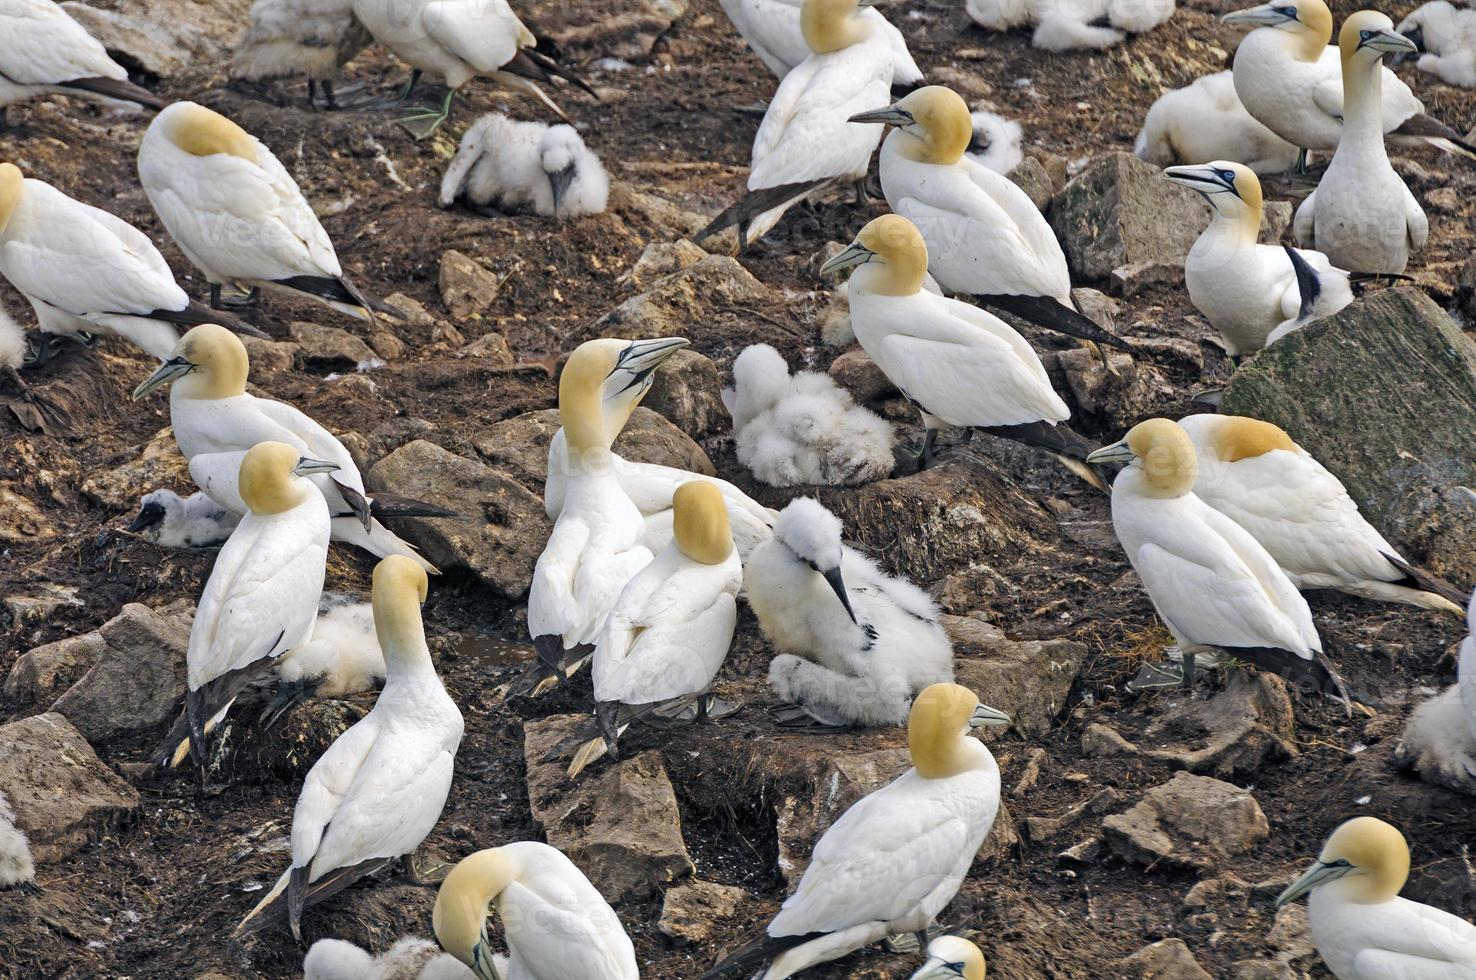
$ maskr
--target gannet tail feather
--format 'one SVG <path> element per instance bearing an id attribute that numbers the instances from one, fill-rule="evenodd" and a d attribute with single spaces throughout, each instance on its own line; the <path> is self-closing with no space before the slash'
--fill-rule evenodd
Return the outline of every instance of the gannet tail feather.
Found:
<path id="1" fill-rule="evenodd" d="M 388 493 L 377 492 L 369 499 L 371 515 L 377 519 L 386 519 L 418 517 L 425 518 L 449 518 L 466 519 L 464 514 L 428 503 Z"/>
<path id="2" fill-rule="evenodd" d="M 364 877 L 375 873 L 393 862 L 395 858 L 373 858 L 348 867 L 336 869 L 305 885 L 301 890 L 302 909 L 309 908 L 335 895 Z M 272 889 L 232 931 L 231 936 L 236 939 L 288 921 L 288 904 L 287 897 L 291 876 L 290 872 L 284 872 Z"/>
<path id="3" fill-rule="evenodd" d="M 1454 605 L 1456 614 L 1465 616 L 1469 594 L 1442 578 L 1408 563 L 1396 556 L 1382 552 L 1384 558 L 1406 577 L 1406 581 L 1399 583 L 1422 592 L 1429 593 Z"/>
<path id="4" fill-rule="evenodd" d="M 1051 453 L 1068 469 L 1099 490 L 1106 493 L 1110 492 L 1104 477 L 1096 467 L 1085 462 L 1086 458 L 1094 449 L 1091 443 L 1064 424 L 1053 424 L 1043 421 L 1015 425 L 982 427 L 982 430 L 997 437 L 1020 442 Z"/>
<path id="5" fill-rule="evenodd" d="M 590 644 L 580 644 L 564 650 L 562 638 L 552 633 L 534 638 L 533 643 L 539 657 L 526 668 L 523 674 L 508 687 L 505 697 L 535 697 L 547 690 L 547 682 L 567 680 L 579 671 L 593 656 L 594 646 Z"/>
<path id="6" fill-rule="evenodd" d="M 270 339 L 268 334 L 237 316 L 225 310 L 215 310 L 204 304 L 191 300 L 183 310 L 176 311 L 166 310 L 157 310 L 141 315 L 145 318 L 159 320 L 188 328 L 208 323 L 223 326 L 236 333 L 264 339 Z"/>
<path id="7" fill-rule="evenodd" d="M 382 313 L 395 319 L 404 320 L 406 316 L 404 312 L 382 300 L 365 293 L 345 277 L 308 276 L 302 275 L 272 281 L 273 285 L 292 291 L 307 294 L 330 304 L 350 315 L 373 321 L 376 313 Z"/>
<path id="8" fill-rule="evenodd" d="M 718 215 L 694 237 L 694 241 L 699 242 L 730 227 L 739 226 L 746 228 L 755 217 L 775 209 L 789 207 L 833 182 L 831 178 L 782 185 L 753 191 Z"/>
<path id="9" fill-rule="evenodd" d="M 1301 255 L 1298 250 L 1288 245 L 1282 246 L 1293 267 L 1300 298 L 1298 321 L 1308 320 L 1313 315 L 1317 301 L 1322 291 L 1322 285 L 1317 273 Z"/>
<path id="10" fill-rule="evenodd" d="M 59 84 L 58 88 L 71 88 L 97 95 L 110 99 L 131 102 L 156 110 L 161 110 L 170 105 L 169 101 L 126 79 L 115 79 L 102 77 L 69 80 Z"/>
<path id="11" fill-rule="evenodd" d="M 501 71 L 527 78 L 536 82 L 550 82 L 556 77 L 567 81 L 598 100 L 599 96 L 586 80 L 570 69 L 562 65 L 548 52 L 537 47 L 531 49 L 523 49 L 509 62 L 502 66 Z M 544 46 L 540 40 L 540 47 Z"/>
<path id="12" fill-rule="evenodd" d="M 974 297 L 982 304 L 1011 314 L 1032 323 L 1069 336 L 1092 341 L 1130 351 L 1132 346 L 1071 307 L 1051 297 L 1010 294 L 988 294 Z"/>
<path id="13" fill-rule="evenodd" d="M 1306 684 L 1316 691 L 1341 700 L 1347 705 L 1351 705 L 1352 700 L 1343 681 L 1326 657 L 1320 653 L 1310 658 L 1287 650 L 1271 647 L 1220 647 L 1228 653 L 1253 665 L 1259 670 L 1273 673 L 1295 683 Z"/>
<path id="14" fill-rule="evenodd" d="M 1476 147 L 1466 141 L 1453 129 L 1427 114 L 1420 113 L 1411 117 L 1394 130 L 1390 135 L 1402 141 L 1424 142 L 1437 147 L 1449 153 L 1476 160 Z"/>
<path id="15" fill-rule="evenodd" d="M 205 764 L 204 743 L 206 735 L 218 724 L 241 692 L 274 666 L 280 653 L 278 647 L 284 634 L 279 634 L 268 647 L 271 653 L 251 663 L 222 675 L 186 693 L 184 712 L 155 752 L 154 761 L 162 768 L 174 768 L 183 761 L 184 753 L 180 751 L 182 744 L 186 744 L 197 765 Z"/>
<path id="16" fill-rule="evenodd" d="M 817 932 L 795 936 L 773 937 L 763 932 L 702 974 L 701 980 L 708 980 L 736 971 L 741 971 L 741 975 L 746 977 L 754 974 L 780 955 L 799 946 L 824 937 L 828 933 Z"/>

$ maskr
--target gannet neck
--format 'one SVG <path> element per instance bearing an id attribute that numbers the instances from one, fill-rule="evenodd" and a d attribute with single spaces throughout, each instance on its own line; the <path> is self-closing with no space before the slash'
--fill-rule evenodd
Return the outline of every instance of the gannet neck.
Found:
<path id="1" fill-rule="evenodd" d="M 256 142 L 244 129 L 221 114 L 192 102 L 177 102 L 163 110 L 153 123 L 168 139 L 186 153 L 200 157 L 222 154 L 239 158 L 254 164 L 260 163 Z"/>
<path id="2" fill-rule="evenodd" d="M 814 54 L 824 54 L 836 52 L 866 40 L 870 36 L 871 26 L 862 18 L 857 15 L 857 0 L 805 0 L 801 9 L 801 31 L 806 43 Z"/>
<path id="3" fill-rule="evenodd" d="M 1361 904 L 1373 904 L 1386 902 L 1396 897 L 1406 882 L 1410 865 L 1409 849 L 1403 835 L 1390 824 L 1372 817 L 1358 817 L 1341 824 L 1327 842 L 1318 859 L 1323 865 L 1331 865 L 1343 860 L 1352 865 L 1353 871 L 1329 884 L 1342 899 Z"/>
<path id="4" fill-rule="evenodd" d="M 278 442 L 261 442 L 243 456 L 238 475 L 240 496 L 254 514 L 266 516 L 286 512 L 301 503 L 307 493 L 318 492 L 312 485 L 296 477 L 293 473 L 302 456 L 294 447 Z"/>
<path id="5" fill-rule="evenodd" d="M 1210 429 L 1209 446 L 1216 459 L 1227 463 L 1261 456 L 1271 451 L 1280 450 L 1296 453 L 1299 449 L 1297 445 L 1286 432 L 1273 424 L 1252 418 L 1233 416 L 1214 416 Z"/>
<path id="6" fill-rule="evenodd" d="M 433 930 L 442 947 L 480 976 L 490 975 L 484 964 L 490 963 L 491 951 L 485 947 L 486 939 L 485 925 L 489 904 L 517 879 L 517 869 L 502 848 L 479 851 L 460 861 L 447 876 L 439 888 L 433 912 Z"/>
<path id="7" fill-rule="evenodd" d="M 872 253 L 872 257 L 852 275 L 862 292 L 892 296 L 911 296 L 921 291 L 927 273 L 928 252 L 922 235 L 910 220 L 895 214 L 888 214 L 873 220 L 861 232 L 856 241 Z"/>
<path id="8" fill-rule="evenodd" d="M 1291 51 L 1299 61 L 1311 63 L 1317 62 L 1332 39 L 1333 33 L 1333 18 L 1329 7 L 1321 0 L 1299 0 L 1296 4 L 1298 13 L 1297 22 L 1298 29 L 1291 34 L 1296 42 Z"/>
<path id="9" fill-rule="evenodd" d="M 1198 462 L 1193 443 L 1186 431 L 1176 423 L 1167 419 L 1157 418 L 1144 421 L 1131 429 L 1125 440 L 1135 457 L 1131 465 L 1140 475 L 1140 489 L 1145 496 L 1160 498 L 1182 497 L 1192 491 L 1198 472 Z"/>
<path id="10" fill-rule="evenodd" d="M 599 339 L 582 344 L 570 357 L 560 377 L 559 404 L 561 421 L 566 433 L 571 466 L 577 471 L 579 462 L 601 463 L 607 461 L 612 440 L 628 419 L 628 412 L 624 418 L 606 420 L 602 386 L 615 367 L 623 342 L 609 339 Z"/>
<path id="11" fill-rule="evenodd" d="M 690 559 L 708 565 L 722 564 L 731 554 L 734 547 L 725 501 L 718 487 L 705 481 L 690 481 L 677 488 L 673 496 L 673 517 L 674 539 L 679 550 Z"/>
<path id="12" fill-rule="evenodd" d="M 0 163 L 0 233 L 4 232 L 21 200 L 24 190 L 24 175 L 18 167 L 9 163 Z"/>
<path id="13" fill-rule="evenodd" d="M 1344 100 L 1343 141 L 1366 152 L 1372 151 L 1377 145 L 1377 153 L 1385 157 L 1382 106 L 1382 58 L 1374 52 L 1357 48 L 1357 27 L 1353 17 L 1344 26 L 1340 43 Z"/>
<path id="14" fill-rule="evenodd" d="M 408 673 L 421 673 L 433 667 L 424 634 L 421 607 L 428 594 L 428 579 L 425 571 L 417 562 L 405 556 L 396 555 L 385 558 L 377 565 L 373 574 L 372 601 L 376 634 L 385 653 L 387 675 L 391 678 Z"/>
<path id="15" fill-rule="evenodd" d="M 901 129 L 901 151 L 904 156 L 918 162 L 945 165 L 957 163 L 964 155 L 973 137 L 972 119 L 967 105 L 958 94 L 942 86 L 928 86 L 913 92 L 897 103 L 897 107 L 910 113 L 915 124 Z"/>
<path id="16" fill-rule="evenodd" d="M 191 329 L 176 346 L 175 354 L 189 362 L 195 369 L 175 382 L 174 391 L 182 397 L 198 399 L 222 399 L 244 394 L 249 371 L 249 357 L 243 342 L 234 333 L 219 325 L 205 324 Z"/>
<path id="17" fill-rule="evenodd" d="M 967 688 L 954 684 L 935 684 L 922 691 L 914 701 L 908 721 L 908 747 L 914 766 L 920 775 L 929 779 L 944 779 L 977 768 L 980 761 L 976 749 L 983 746 L 964 735 L 974 711 L 979 703 L 977 697 Z"/>

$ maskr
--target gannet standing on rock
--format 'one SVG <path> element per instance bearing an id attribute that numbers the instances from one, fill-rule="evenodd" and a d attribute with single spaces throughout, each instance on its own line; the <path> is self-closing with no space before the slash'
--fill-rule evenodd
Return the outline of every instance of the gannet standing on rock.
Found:
<path id="1" fill-rule="evenodd" d="M 980 703 L 972 691 L 954 684 L 935 684 L 919 694 L 908 718 L 908 744 L 914 768 L 852 806 L 815 842 L 811 860 L 797 888 L 764 933 L 708 970 L 703 980 L 736 971 L 765 980 L 783 980 L 815 964 L 831 961 L 895 933 L 917 933 L 925 946 L 927 926 L 954 897 L 997 816 L 1000 791 L 1000 773 L 989 749 L 970 735 L 973 728 L 1011 724 L 1007 715 Z"/>
<path id="2" fill-rule="evenodd" d="M 212 304 L 219 307 L 221 286 L 268 290 L 312 298 L 350 316 L 373 320 L 375 311 L 401 317 L 401 312 L 363 293 L 344 274 L 331 240 L 295 181 L 267 147 L 225 116 L 191 102 L 177 102 L 159 114 L 148 128 L 138 154 L 140 180 L 157 214 L 180 248 L 210 283 Z"/>
<path id="3" fill-rule="evenodd" d="M 781 81 L 812 53 L 802 30 L 803 0 L 719 0 L 726 14 L 752 50 Z M 893 86 L 911 87 L 922 83 L 923 74 L 908 50 L 905 38 L 880 12 L 866 3 L 858 15 L 867 20 L 887 37 L 893 52 Z"/>
<path id="4" fill-rule="evenodd" d="M 1446 0 L 1433 0 L 1419 7 L 1398 25 L 1399 32 L 1411 40 L 1420 52 L 1417 63 L 1419 70 L 1435 75 L 1447 83 L 1468 88 L 1476 87 L 1476 12 L 1467 7 L 1457 7 Z"/>
<path id="5" fill-rule="evenodd" d="M 340 69 L 373 42 L 373 37 L 354 15 L 351 0 L 254 0 L 250 13 L 250 28 L 237 46 L 232 69 L 233 77 L 251 80 L 263 80 L 306 75 L 309 105 L 315 106 L 318 86 L 322 88 L 327 109 L 338 109 L 333 85 Z"/>
<path id="6" fill-rule="evenodd" d="M 308 455 L 334 463 L 337 470 L 314 479 L 329 506 L 334 540 L 348 542 L 382 557 L 398 553 L 413 558 L 429 571 L 436 571 L 414 549 L 379 522 L 381 517 L 456 516 L 443 509 L 380 492 L 371 498 L 347 448 L 322 426 L 291 405 L 247 394 L 245 387 L 249 369 L 248 354 L 239 339 L 220 327 L 207 324 L 187 332 L 159 368 L 134 391 L 135 400 L 165 384 L 174 382 L 170 395 L 171 422 L 180 452 L 189 460 L 192 479 L 218 504 L 240 514 L 246 510 L 236 479 L 241 453 L 260 441 L 272 439 L 294 445 Z"/>
<path id="7" fill-rule="evenodd" d="M 1233 73 L 1228 70 L 1201 77 L 1189 85 L 1163 94 L 1150 107 L 1133 149 L 1137 156 L 1158 166 L 1205 164 L 1218 160 L 1231 160 L 1243 163 L 1258 174 L 1284 172 L 1296 164 L 1299 150 L 1273 132 L 1247 112 L 1235 90 Z"/>
<path id="8" fill-rule="evenodd" d="M 1081 0 L 1072 3 L 1062 0 L 966 0 L 965 11 L 975 23 L 989 30 L 1004 31 L 1035 24 L 1032 46 L 1051 51 L 1086 49 L 1105 49 L 1121 42 L 1125 32 L 1142 33 L 1151 30 L 1171 17 L 1175 9 L 1174 0 Z"/>
<path id="9" fill-rule="evenodd" d="M 140 501 L 140 510 L 126 529 L 161 547 L 170 548 L 207 548 L 225 543 L 238 524 L 241 515 L 223 507 L 202 491 L 181 499 L 173 490 L 161 489 L 145 495 Z"/>
<path id="10" fill-rule="evenodd" d="M 932 684 L 952 681 L 953 651 L 935 602 L 910 582 L 885 575 L 873 560 L 842 544 L 842 522 L 813 498 L 798 498 L 781 511 L 772 539 L 754 550 L 744 569 L 744 589 L 764 634 L 778 652 L 770 664 L 769 678 L 776 695 L 822 725 L 900 725 L 907 717 L 913 695 Z"/>
<path id="11" fill-rule="evenodd" d="M 1309 892 L 1308 913 L 1312 939 L 1324 963 L 1339 980 L 1473 980 L 1476 976 L 1476 926 L 1448 912 L 1398 897 L 1411 869 L 1408 845 L 1399 830 L 1378 818 L 1363 816 L 1342 823 L 1328 839 L 1314 865 L 1275 900 L 1278 908 Z"/>
<path id="12" fill-rule="evenodd" d="M 893 56 L 887 34 L 865 15 L 859 0 L 804 0 L 800 25 L 812 54 L 785 76 L 767 110 L 754 141 L 747 196 L 718 215 L 694 240 L 699 241 L 728 227 L 737 226 L 740 251 L 774 227 L 789 207 L 842 182 L 864 180 L 883 127 L 851 125 L 846 121 L 859 112 L 889 100 L 893 76 Z"/>
<path id="13" fill-rule="evenodd" d="M 579 869 L 560 851 L 541 842 L 525 841 L 477 852 L 459 862 L 441 885 L 433 913 L 433 930 L 442 947 L 472 969 L 480 980 L 498 977 L 526 980 L 639 980 L 634 948 L 614 911 Z M 503 923 L 508 956 L 492 952 L 486 920 L 493 902 Z"/>
<path id="14" fill-rule="evenodd" d="M 1411 255 L 1423 249 L 1429 234 L 1428 220 L 1417 200 L 1389 163 L 1382 129 L 1381 90 L 1384 53 L 1415 50 L 1412 42 L 1393 31 L 1393 21 L 1377 11 L 1362 11 L 1347 18 L 1338 36 L 1343 68 L 1344 115 L 1341 141 L 1316 190 L 1298 206 L 1294 228 L 1299 244 L 1322 251 L 1337 266 L 1373 273 L 1403 274 Z"/>
<path id="15" fill-rule="evenodd" d="M 399 858 L 410 878 L 416 877 L 411 856 L 437 823 L 451 786 L 455 756 L 463 734 L 463 718 L 438 677 L 426 643 L 421 612 L 429 587 L 424 569 L 403 556 L 389 556 L 376 566 L 373 576 L 374 622 L 387 664 L 387 682 L 370 713 L 340 736 L 313 766 L 306 777 L 293 815 L 291 865 L 261 902 L 240 923 L 232 935 L 257 931 L 285 918 L 295 938 L 299 938 L 302 911 Z"/>
<path id="16" fill-rule="evenodd" d="M 546 217 L 576 217 L 604 212 L 608 196 L 608 177 L 597 156 L 587 148 L 577 131 L 567 124 L 550 126 L 540 122 L 516 121 L 498 112 L 484 116 L 463 135 L 457 152 L 442 180 L 438 203 L 445 209 L 462 196 L 478 207 L 494 206 L 509 212 L 529 212 Z"/>
<path id="17" fill-rule="evenodd" d="M 478 976 L 450 954 L 443 952 L 433 941 L 407 937 L 400 940 L 378 957 L 351 943 L 336 939 L 320 939 L 310 948 L 303 962 L 304 980 L 479 980 Z"/>
<path id="18" fill-rule="evenodd" d="M 985 980 L 986 962 L 982 952 L 973 942 L 958 936 L 945 935 L 933 940 L 927 947 L 928 958 L 924 965 L 911 975 L 910 980 Z"/>

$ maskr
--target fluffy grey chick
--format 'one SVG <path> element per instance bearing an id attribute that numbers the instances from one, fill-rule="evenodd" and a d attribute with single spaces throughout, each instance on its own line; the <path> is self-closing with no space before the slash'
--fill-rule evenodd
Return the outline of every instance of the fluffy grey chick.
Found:
<path id="1" fill-rule="evenodd" d="M 598 157 L 586 147 L 578 132 L 568 125 L 513 120 L 497 112 L 482 117 L 466 132 L 442 182 L 439 200 L 442 207 L 449 207 L 461 196 L 477 207 L 494 207 L 506 212 L 535 214 L 546 217 L 573 217 L 604 212 L 608 196 L 608 177 Z"/>

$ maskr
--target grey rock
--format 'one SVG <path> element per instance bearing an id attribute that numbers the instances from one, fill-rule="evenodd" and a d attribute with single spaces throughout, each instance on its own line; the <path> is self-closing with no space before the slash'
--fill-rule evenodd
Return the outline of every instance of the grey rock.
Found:
<path id="1" fill-rule="evenodd" d="M 1303 903 L 1293 903 L 1278 909 L 1271 929 L 1265 940 L 1267 946 L 1276 952 L 1276 959 L 1283 963 L 1298 966 L 1309 966 L 1316 962 L 1318 955 L 1311 932 L 1307 905 Z"/>
<path id="2" fill-rule="evenodd" d="M 92 667 L 106 649 L 106 644 L 98 632 L 89 632 L 35 648 L 21 655 L 12 667 L 6 679 L 3 690 L 7 698 L 20 705 L 30 705 L 53 695 Z"/>
<path id="3" fill-rule="evenodd" d="M 191 486 L 187 462 L 178 450 L 171 428 L 166 427 L 155 434 L 135 458 L 111 470 L 95 474 L 84 481 L 81 487 L 82 493 L 96 503 L 114 510 L 136 512 L 140 497 L 154 488 L 169 487 L 185 488 Z"/>
<path id="4" fill-rule="evenodd" d="M 285 341 L 276 341 L 245 335 L 237 335 L 247 350 L 251 377 L 258 380 L 294 369 L 302 350 L 298 344 Z"/>
<path id="5" fill-rule="evenodd" d="M 663 416 L 691 437 L 699 439 L 727 425 L 730 417 L 721 399 L 721 380 L 717 366 L 712 360 L 694 350 L 684 349 L 672 354 L 657 371 L 652 387 L 642 402 L 643 406 Z"/>
<path id="6" fill-rule="evenodd" d="M 1102 813 L 1114 806 L 1118 801 L 1118 795 L 1115 790 L 1108 787 L 1100 790 L 1090 798 L 1055 817 L 1030 816 L 1025 819 L 1026 834 L 1031 842 L 1035 844 L 1050 840 L 1079 823 L 1085 817 Z"/>
<path id="7" fill-rule="evenodd" d="M 1279 242 L 1291 224 L 1294 216 L 1294 208 L 1290 201 L 1271 201 L 1263 205 L 1262 221 L 1259 232 L 1261 242 L 1275 244 Z"/>
<path id="8" fill-rule="evenodd" d="M 3 607 L 13 629 L 19 629 L 51 620 L 67 608 L 85 608 L 86 603 L 80 598 L 80 589 L 75 586 L 44 582 L 23 587 L 25 591 L 7 595 L 3 601 Z"/>
<path id="9" fill-rule="evenodd" d="M 828 372 L 838 384 L 847 389 L 858 403 L 871 403 L 900 394 L 894 384 L 862 348 L 858 347 L 840 354 L 831 362 Z"/>
<path id="10" fill-rule="evenodd" d="M 1248 959 L 1232 962 L 1229 980 L 1304 980 L 1305 974 L 1278 960 L 1254 959 Z"/>
<path id="11" fill-rule="evenodd" d="M 1183 940 L 1173 938 L 1154 943 L 1139 950 L 1119 963 L 1120 975 L 1126 980 L 1212 980 L 1212 976 L 1201 967 Z"/>
<path id="12" fill-rule="evenodd" d="M 1060 713 L 1087 653 L 1086 645 L 1068 640 L 1012 642 L 996 627 L 972 617 L 943 616 L 942 622 L 955 648 L 955 680 L 975 692 L 982 702 L 1009 714 L 1014 728 L 1027 737 L 1044 735 Z"/>
<path id="13" fill-rule="evenodd" d="M 690 268 L 709 254 L 701 247 L 684 238 L 671 242 L 654 242 L 647 245 L 636 262 L 622 279 L 643 290 L 662 277 Z"/>
<path id="14" fill-rule="evenodd" d="M 658 931 L 671 938 L 699 945 L 707 942 L 722 925 L 733 918 L 748 895 L 740 888 L 700 880 L 693 880 L 666 891 L 661 916 L 657 924 Z"/>
<path id="15" fill-rule="evenodd" d="M 674 23 L 685 15 L 688 9 L 687 0 L 635 0 L 618 7 L 619 12 L 595 18 L 579 18 L 578 23 L 549 32 L 562 46 L 594 53 L 601 57 L 613 57 L 636 61 L 648 59 L 658 39 L 670 31 Z"/>
<path id="16" fill-rule="evenodd" d="M 439 286 L 444 305 L 456 319 L 463 320 L 481 314 L 495 302 L 501 286 L 501 279 L 474 259 L 456 250 L 449 250 L 440 257 Z"/>
<path id="17" fill-rule="evenodd" d="M 30 544 L 55 538 L 60 532 L 59 528 L 31 498 L 19 492 L 12 482 L 0 482 L 0 518 L 0 544 Z"/>
<path id="18" fill-rule="evenodd" d="M 1147 866 L 1161 862 L 1191 869 L 1211 869 L 1224 863 L 1227 858 L 1244 852 L 1269 836 L 1269 823 L 1251 793 L 1213 778 L 1179 772 L 1168 783 L 1152 788 L 1139 803 L 1124 813 L 1110 815 L 1102 822 L 1106 843 L 1122 858 Z"/>
<path id="19" fill-rule="evenodd" d="M 627 300 L 595 323 L 595 333 L 600 336 L 633 339 L 688 336 L 699 325 L 710 318 L 715 307 L 764 305 L 777 302 L 777 295 L 757 280 L 735 258 L 719 255 L 710 255 L 689 267 L 655 282 L 649 290 Z"/>
<path id="20" fill-rule="evenodd" d="M 1100 416 L 1113 430 L 1128 428 L 1142 418 L 1154 415 L 1154 407 L 1176 396 L 1173 387 L 1152 362 L 1113 350 L 1103 349 L 1115 373 L 1109 372 L 1097 352 L 1078 347 L 1059 351 L 1056 358 L 1065 376 L 1068 386 L 1082 413 Z"/>
<path id="21" fill-rule="evenodd" d="M 1033 156 L 1026 156 L 1007 175 L 1011 181 L 1024 190 L 1036 207 L 1043 210 L 1047 207 L 1055 191 L 1054 183 L 1044 164 Z"/>
<path id="22" fill-rule="evenodd" d="M 195 63 L 205 64 L 226 59 L 247 18 L 251 0 L 213 0 L 209 4 L 188 0 L 119 0 L 104 7 L 75 1 L 62 5 L 67 13 L 81 24 L 111 52 L 121 53 L 151 74 L 168 77 L 179 73 Z"/>
<path id="23" fill-rule="evenodd" d="M 300 349 L 307 364 L 324 369 L 351 370 L 370 363 L 377 359 L 377 353 L 360 338 L 343 329 L 304 322 L 294 322 L 288 326 L 289 334 Z"/>
<path id="24" fill-rule="evenodd" d="M 503 366 L 512 366 L 516 361 L 505 338 L 501 333 L 491 332 L 468 344 L 456 352 L 458 358 L 472 357 L 487 360 L 493 364 Z"/>

